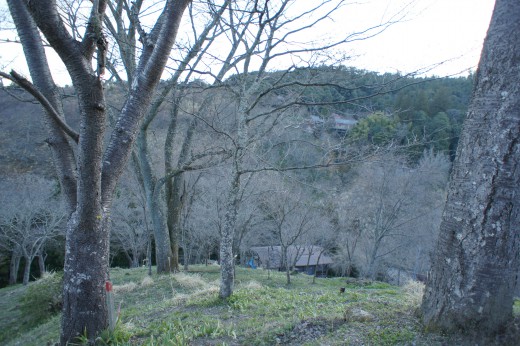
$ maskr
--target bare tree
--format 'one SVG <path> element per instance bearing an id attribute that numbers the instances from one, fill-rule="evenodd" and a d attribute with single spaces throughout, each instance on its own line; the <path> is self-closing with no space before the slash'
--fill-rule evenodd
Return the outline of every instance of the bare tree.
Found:
<path id="1" fill-rule="evenodd" d="M 356 266 L 356 252 L 361 235 L 360 220 L 358 219 L 353 219 L 347 227 L 335 228 L 338 230 L 337 247 L 334 258 L 336 267 L 339 267 L 339 272 L 341 276 L 351 276 L 353 273 Z M 342 212 L 348 213 L 348 210 L 342 210 Z M 337 223 L 336 226 L 340 226 Z"/>
<path id="2" fill-rule="evenodd" d="M 148 31 L 135 20 L 142 43 L 142 48 L 136 64 L 136 72 L 131 82 L 128 98 L 118 116 L 107 146 L 104 147 L 107 117 L 103 79 L 107 67 L 108 41 L 103 25 L 108 1 L 94 0 L 90 6 L 87 21 L 83 23 L 84 33 L 79 37 L 71 33 L 55 1 L 11 1 L 7 2 L 19 36 L 34 85 L 13 72 L 9 75 L 3 74 L 23 86 L 35 96 L 44 106 L 50 137 L 48 141 L 54 155 L 54 161 L 70 214 L 66 236 L 66 253 L 64 273 L 64 299 L 61 332 L 61 344 L 66 345 L 84 332 L 92 344 L 97 335 L 108 326 L 108 317 L 104 286 L 108 276 L 109 240 L 109 219 L 113 195 L 117 183 L 129 158 L 139 125 L 149 107 L 153 94 L 162 74 L 178 32 L 183 13 L 190 0 L 173 0 L 165 2 L 153 27 Z M 78 134 L 66 124 L 62 109 L 44 52 L 44 44 L 40 32 L 65 65 L 77 93 L 81 119 L 80 130 Z M 74 141 L 79 144 L 74 148 Z"/>
<path id="3" fill-rule="evenodd" d="M 10 283 L 15 284 L 20 260 L 24 259 L 23 285 L 28 285 L 31 265 L 35 257 L 39 257 L 40 269 L 40 276 L 45 270 L 44 258 L 45 248 L 48 242 L 59 236 L 62 229 L 65 217 L 65 212 L 59 201 L 53 197 L 56 185 L 52 182 L 32 175 L 11 179 L 7 179 L 2 182 L 2 197 L 0 202 L 3 206 L 0 215 L 0 247 L 11 253 L 10 276 Z"/>
<path id="4" fill-rule="evenodd" d="M 315 28 L 330 19 L 331 15 L 344 5 L 344 1 L 326 0 L 300 7 L 296 7 L 293 0 L 259 3 L 257 1 L 245 0 L 230 3 L 221 24 L 225 29 L 228 49 L 213 53 L 208 75 L 214 76 L 228 102 L 219 109 L 214 117 L 202 121 L 220 135 L 231 158 L 231 169 L 220 246 L 221 275 L 220 296 L 224 298 L 228 297 L 233 293 L 234 269 L 234 260 L 233 247 L 237 226 L 237 220 L 243 179 L 251 173 L 268 169 L 276 170 L 281 168 L 280 162 L 272 163 L 257 151 L 263 138 L 279 125 L 281 120 L 291 114 L 295 114 L 294 109 L 310 103 L 301 97 L 306 87 L 330 84 L 315 78 L 309 74 L 305 80 L 290 80 L 286 78 L 298 65 L 307 67 L 326 63 L 339 63 L 344 60 L 333 58 L 332 50 L 340 50 L 343 45 L 349 42 L 369 37 L 383 30 L 401 17 L 397 15 L 385 22 L 368 29 L 331 40 L 322 40 L 320 44 L 302 39 L 307 34 L 311 36 Z M 284 92 L 291 95 L 275 108 L 265 106 L 276 94 Z M 273 67 L 282 71 L 273 77 L 268 74 Z M 223 77 L 235 74 L 223 83 Z M 226 113 L 228 118 L 217 117 Z"/>
<path id="5" fill-rule="evenodd" d="M 351 254 L 354 244 L 362 249 L 364 275 L 371 278 L 375 278 L 382 259 L 394 256 L 399 250 L 412 244 L 417 235 L 416 225 L 420 229 L 425 228 L 417 223 L 424 222 L 427 217 L 441 208 L 443 197 L 443 186 L 432 186 L 433 181 L 441 181 L 445 177 L 449 166 L 446 158 L 438 161 L 439 165 L 435 167 L 429 166 L 410 167 L 403 158 L 390 153 L 386 153 L 377 159 L 361 164 L 356 178 L 352 181 L 352 185 L 341 197 L 345 203 L 342 209 L 348 224 L 354 226 L 354 231 L 349 240 L 352 244 L 347 249 L 347 254 Z M 423 169 L 429 169 L 428 173 Z"/>
<path id="6" fill-rule="evenodd" d="M 148 208 L 150 212 L 156 240 L 158 272 L 174 271 L 178 270 L 178 256 L 180 220 L 182 207 L 183 171 L 194 169 L 190 166 L 196 161 L 190 151 L 197 124 L 195 117 L 189 120 L 189 125 L 185 127 L 179 125 L 182 113 L 187 111 L 191 114 L 196 114 L 209 101 L 203 100 L 198 103 L 193 95 L 189 103 L 187 95 L 200 93 L 200 90 L 185 90 L 185 87 L 193 76 L 204 54 L 214 42 L 216 37 L 220 34 L 218 30 L 221 16 L 230 1 L 225 1 L 219 6 L 209 1 L 206 12 L 210 17 L 200 31 L 192 30 L 192 43 L 182 50 L 183 57 L 177 64 L 175 72 L 155 99 L 141 126 L 137 140 L 135 160 L 139 169 L 147 196 Z M 163 145 L 163 166 L 162 170 L 153 166 L 148 134 L 152 129 L 151 125 L 166 102 L 171 102 L 170 119 Z M 190 18 L 192 28 L 199 26 L 200 18 L 206 16 L 196 11 L 201 11 L 190 6 Z M 204 157 L 210 154 L 199 155 Z M 164 187 L 165 193 L 161 193 Z"/>
<path id="7" fill-rule="evenodd" d="M 422 307 L 424 321 L 428 328 L 475 333 L 482 335 L 493 335 L 506 328 L 506 324 L 512 317 L 513 297 L 520 265 L 519 208 L 520 181 L 519 152 L 520 119 L 518 115 L 520 104 L 520 91 L 518 87 L 520 68 L 518 61 L 520 42 L 520 2 L 511 0 L 497 0 L 477 71 L 473 95 L 463 127 L 450 180 L 447 202 L 444 211 L 430 276 L 426 286 Z"/>
<path id="8" fill-rule="evenodd" d="M 272 81 L 267 81 L 270 66 L 275 66 L 277 61 L 292 60 L 307 66 L 323 63 L 332 56 L 329 52 L 352 40 L 363 39 L 383 30 L 392 23 L 399 20 L 399 15 L 364 31 L 352 34 L 318 46 L 309 42 L 298 42 L 304 32 L 310 32 L 343 5 L 343 1 L 327 0 L 295 11 L 294 1 L 288 0 L 266 3 L 260 6 L 257 1 L 246 0 L 237 2 L 223 1 L 219 6 L 208 2 L 208 9 L 202 10 L 195 5 L 189 8 L 191 18 L 198 17 L 205 11 L 210 14 L 206 25 L 198 31 L 194 29 L 190 43 L 180 48 L 183 57 L 176 63 L 175 73 L 157 98 L 142 124 L 138 137 L 135 159 L 138 164 L 147 195 L 147 201 L 156 238 L 158 271 L 177 270 L 178 233 L 183 200 L 183 172 L 189 170 L 194 158 L 209 156 L 205 149 L 191 154 L 194 130 L 198 123 L 215 131 L 225 143 L 219 153 L 232 157 L 232 167 L 239 168 L 232 171 L 226 218 L 229 222 L 223 229 L 221 246 L 222 274 L 221 296 L 225 297 L 232 293 L 232 263 L 239 203 L 236 197 L 241 195 L 241 180 L 244 175 L 248 175 L 253 166 L 246 167 L 244 158 L 251 154 L 256 142 L 272 129 L 289 108 L 306 103 L 297 97 L 301 90 L 275 110 L 268 110 L 261 104 L 283 89 L 294 87 L 304 88 L 306 83 L 285 80 L 284 76 L 295 68 L 294 63 Z M 171 119 L 164 145 L 164 175 L 151 165 L 148 135 L 151 123 L 170 94 L 173 99 Z M 121 36 L 118 42 L 121 56 L 135 56 L 135 30 L 140 29 L 132 20 L 132 13 L 139 10 L 140 2 L 136 2 L 135 8 L 130 9 L 122 5 L 110 8 L 114 18 L 125 14 L 133 25 L 127 28 L 107 25 L 115 37 Z M 194 109 L 189 110 L 185 102 L 186 88 L 182 87 L 195 74 L 202 74 L 217 91 L 213 92 Z M 185 131 L 179 124 L 179 115 L 183 112 L 194 115 Z M 129 81 L 133 72 L 130 63 L 124 63 Z M 174 142 L 183 142 L 182 149 L 177 152 L 172 151 Z M 214 100 L 219 95 L 228 101 L 218 109 L 219 100 Z M 317 85 L 323 81 L 311 80 L 308 84 Z M 224 79 L 233 73 L 237 74 L 229 80 Z M 192 19 L 192 28 L 197 27 L 196 21 Z M 165 187 L 164 202 L 161 188 Z M 248 75 L 252 70 L 257 70 L 254 75 Z M 171 249 L 166 246 L 171 241 Z"/>
<path id="9" fill-rule="evenodd" d="M 140 261 L 145 257 L 150 237 L 149 230 L 144 213 L 145 209 L 135 197 L 131 198 L 132 197 L 128 190 L 124 190 L 120 193 L 124 196 L 115 200 L 112 215 L 112 231 L 111 236 L 112 246 L 125 254 L 129 262 L 129 266 L 132 268 L 138 267 Z"/>
<path id="10" fill-rule="evenodd" d="M 287 282 L 289 285 L 291 277 L 290 274 L 292 269 L 303 253 L 305 246 L 305 240 L 311 232 L 317 232 L 319 222 L 315 207 L 305 203 L 309 199 L 304 197 L 302 193 L 295 192 L 285 188 L 281 188 L 264 198 L 261 207 L 262 211 L 265 216 L 265 227 L 272 237 L 281 248 L 281 267 L 285 269 Z"/>

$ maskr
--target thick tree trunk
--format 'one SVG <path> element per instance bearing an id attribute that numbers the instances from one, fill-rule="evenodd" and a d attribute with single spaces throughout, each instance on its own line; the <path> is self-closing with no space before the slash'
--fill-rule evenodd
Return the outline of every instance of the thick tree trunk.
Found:
<path id="1" fill-rule="evenodd" d="M 139 259 L 135 254 L 138 252 L 134 252 L 131 257 L 130 267 L 133 268 L 138 268 L 139 266 Z"/>
<path id="2" fill-rule="evenodd" d="M 444 211 L 439 240 L 433 259 L 432 270 L 427 284 L 422 306 L 423 319 L 428 328 L 492 335 L 501 330 L 512 316 L 513 293 L 520 264 L 519 220 L 520 216 L 520 170 L 519 164 L 520 98 L 520 3 L 516 0 L 497 0 L 479 66 L 473 98 L 463 129 L 451 178 L 447 203 Z"/>
<path id="3" fill-rule="evenodd" d="M 97 61 L 98 71 L 93 70 L 95 50 L 102 57 L 106 51 L 103 22 L 107 1 L 95 1 L 82 40 L 78 41 L 72 36 L 60 17 L 55 0 L 9 1 L 9 7 L 21 40 L 34 83 L 45 95 L 50 103 L 59 111 L 52 93 L 55 88 L 45 56 L 40 31 L 65 64 L 77 93 L 81 119 L 76 165 L 73 150 L 58 121 L 49 116 L 51 137 L 49 143 L 53 149 L 54 158 L 64 193 L 71 213 L 67 228 L 64 274 L 63 305 L 60 343 L 64 345 L 71 343 L 77 336 L 85 333 L 90 343 L 108 326 L 107 311 L 105 304 L 105 281 L 108 277 L 109 245 L 109 216 L 114 190 L 130 156 L 138 129 L 161 77 L 177 34 L 184 11 L 190 0 L 166 1 L 159 19 L 147 36 L 143 38 L 143 48 L 129 94 L 105 151 L 103 145 L 105 137 L 106 117 L 102 72 L 105 63 L 102 58 Z M 165 245 L 169 250 L 169 241 Z"/>
<path id="4" fill-rule="evenodd" d="M 105 305 L 105 283 L 108 279 L 109 257 L 109 234 L 111 198 L 103 204 L 102 197 L 102 180 L 101 176 L 103 152 L 103 145 L 106 123 L 105 101 L 102 81 L 94 75 L 90 75 L 88 80 L 76 81 L 75 88 L 78 94 L 79 109 L 82 114 L 80 128 L 80 138 L 78 148 L 78 176 L 77 203 L 76 210 L 71 215 L 67 224 L 65 251 L 63 299 L 63 305 L 61 325 L 61 344 L 65 345 L 84 333 L 91 342 L 99 333 L 108 326 L 108 320 L 107 309 Z"/>
<path id="5" fill-rule="evenodd" d="M 108 313 L 106 301 L 105 283 L 108 279 L 109 233 L 105 228 L 109 223 L 95 217 L 90 220 L 81 220 L 78 213 L 74 213 L 68 223 L 64 275 L 63 303 L 62 320 L 62 333 L 61 338 L 63 346 L 85 332 L 89 340 L 94 340 L 100 331 L 105 329 L 108 324 Z"/>

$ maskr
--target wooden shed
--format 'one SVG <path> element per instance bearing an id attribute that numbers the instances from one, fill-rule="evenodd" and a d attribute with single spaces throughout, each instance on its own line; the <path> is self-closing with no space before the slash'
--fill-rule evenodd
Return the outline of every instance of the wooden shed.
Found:
<path id="1" fill-rule="evenodd" d="M 304 246 L 294 245 L 287 248 L 289 263 L 293 270 L 311 275 L 315 275 L 316 270 L 318 275 L 325 275 L 329 267 L 333 262 L 331 258 L 325 253 L 323 248 L 319 246 Z M 285 270 L 285 262 L 282 258 L 282 246 L 263 246 L 259 247 L 250 247 L 251 260 L 247 263 L 267 269 Z"/>

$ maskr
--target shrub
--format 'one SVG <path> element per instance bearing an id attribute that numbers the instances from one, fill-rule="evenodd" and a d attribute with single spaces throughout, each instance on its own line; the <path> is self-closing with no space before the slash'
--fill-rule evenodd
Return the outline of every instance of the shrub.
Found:
<path id="1" fill-rule="evenodd" d="M 62 303 L 62 292 L 63 272 L 54 272 L 46 274 L 38 280 L 30 284 L 20 301 L 20 310 L 25 315 L 31 316 L 31 319 L 39 323 L 43 322 L 57 313 L 61 311 Z"/>
<path id="2" fill-rule="evenodd" d="M 154 284 L 154 281 L 151 277 L 147 276 L 143 278 L 141 282 L 141 286 L 145 287 L 150 286 Z"/>
<path id="3" fill-rule="evenodd" d="M 417 281 L 411 280 L 410 280 L 402 287 L 402 291 L 409 297 L 409 301 L 410 301 L 412 305 L 416 306 L 420 305 L 423 297 L 425 285 L 422 283 Z"/>
<path id="4" fill-rule="evenodd" d="M 197 274 L 186 274 L 181 272 L 174 275 L 173 276 L 174 280 L 181 286 L 186 289 L 202 289 L 207 287 L 207 282 L 203 279 L 201 275 Z"/>
<path id="5" fill-rule="evenodd" d="M 120 285 L 114 285 L 113 288 L 114 292 L 117 293 L 125 293 L 131 292 L 137 288 L 139 286 L 134 282 L 130 282 Z"/>

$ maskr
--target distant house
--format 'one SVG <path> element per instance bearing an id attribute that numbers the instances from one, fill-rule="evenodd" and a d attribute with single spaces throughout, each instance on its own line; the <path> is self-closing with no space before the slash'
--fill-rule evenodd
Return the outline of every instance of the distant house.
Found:
<path id="1" fill-rule="evenodd" d="M 319 135 L 323 129 L 327 129 L 330 132 L 336 133 L 338 135 L 343 136 L 349 131 L 359 122 L 351 117 L 347 117 L 334 113 L 330 117 L 327 121 L 316 115 L 312 115 L 305 121 L 304 128 L 305 132 L 314 133 L 315 135 Z"/>
<path id="2" fill-rule="evenodd" d="M 332 114 L 333 123 L 331 127 L 331 131 L 332 130 L 338 134 L 343 136 L 344 135 L 353 127 L 357 124 L 357 120 L 355 120 L 351 118 L 347 118 L 342 116 L 338 114 Z"/>
<path id="3" fill-rule="evenodd" d="M 329 267 L 333 262 L 331 258 L 325 254 L 322 247 L 316 246 L 289 246 L 287 250 L 290 265 L 294 265 L 294 270 L 308 274 L 313 275 L 317 272 L 318 275 L 325 275 Z M 250 252 L 254 265 L 260 267 L 267 269 L 285 270 L 285 264 L 281 254 L 282 250 L 281 246 L 264 246 L 262 247 L 251 247 Z"/>

